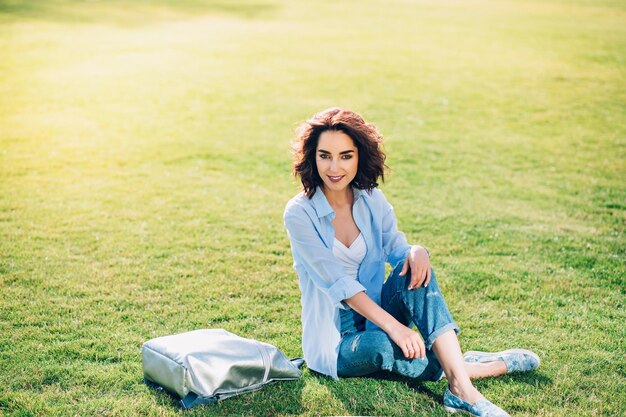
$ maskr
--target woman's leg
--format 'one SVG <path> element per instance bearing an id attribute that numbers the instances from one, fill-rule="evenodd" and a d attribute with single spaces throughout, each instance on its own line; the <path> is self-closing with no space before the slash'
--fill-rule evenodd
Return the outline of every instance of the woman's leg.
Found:
<path id="1" fill-rule="evenodd" d="M 484 367 L 477 367 L 464 362 L 456 334 L 459 329 L 451 316 L 437 282 L 434 271 L 431 270 L 431 280 L 428 287 L 422 287 L 412 290 L 408 290 L 410 272 L 404 277 L 398 276 L 402 267 L 398 266 L 385 283 L 383 288 L 382 299 L 383 308 L 396 317 L 403 315 L 416 324 L 424 340 L 427 351 L 433 350 L 449 382 L 451 390 L 454 394 L 472 403 L 484 398 L 472 385 L 469 377 L 483 377 L 493 373 L 495 375 L 506 373 L 506 366 L 502 370 L 503 363 L 494 363 Z"/>
<path id="2" fill-rule="evenodd" d="M 429 379 L 436 379 L 441 373 L 441 368 L 434 352 L 428 351 L 425 358 L 413 360 L 405 358 L 401 350 L 389 337 L 385 332 L 379 329 L 365 331 L 365 318 L 351 309 L 340 310 L 342 340 L 340 345 L 337 365 L 339 377 L 347 377 L 364 376 L 384 370 L 412 378 Z"/>
<path id="3" fill-rule="evenodd" d="M 469 363 L 465 362 L 465 367 L 470 379 L 474 379 L 501 376 L 507 374 L 507 369 L 504 361 L 491 361 L 493 362 L 479 363 Z"/>
<path id="4" fill-rule="evenodd" d="M 459 329 L 448 309 L 438 284 L 434 271 L 431 269 L 431 280 L 428 287 L 419 287 L 413 290 L 407 289 L 410 282 L 410 271 L 404 276 L 399 275 L 402 269 L 402 265 L 398 265 L 384 283 L 381 295 L 381 306 L 399 321 L 408 326 L 415 324 L 424 341 L 426 351 L 432 351 L 433 343 L 439 335 L 452 330 L 458 333 Z"/>
<path id="5" fill-rule="evenodd" d="M 404 276 L 399 275 L 402 269 L 402 265 L 398 265 L 384 283 L 381 295 L 381 307 L 402 323 L 408 325 L 415 324 L 424 340 L 424 344 L 427 350 L 431 350 L 434 340 L 440 335 L 450 330 L 459 331 L 459 327 L 454 321 L 441 292 L 434 271 L 431 269 L 431 280 L 427 288 L 422 286 L 412 290 L 407 289 L 410 282 L 410 271 Z"/>
<path id="6" fill-rule="evenodd" d="M 449 383 L 450 389 L 455 395 L 470 403 L 474 403 L 484 398 L 472 384 L 464 362 L 456 334 L 454 331 L 447 331 L 437 337 L 433 344 L 433 349 L 444 371 Z"/>
<path id="7" fill-rule="evenodd" d="M 364 376 L 381 371 L 385 371 L 411 378 L 430 380 L 435 379 L 441 374 L 441 367 L 433 351 L 428 351 L 424 359 L 406 359 L 401 350 L 389 337 L 384 331 L 378 329 L 357 332 L 344 335 L 340 345 L 337 365 L 338 375 L 342 377 L 351 377 Z"/>

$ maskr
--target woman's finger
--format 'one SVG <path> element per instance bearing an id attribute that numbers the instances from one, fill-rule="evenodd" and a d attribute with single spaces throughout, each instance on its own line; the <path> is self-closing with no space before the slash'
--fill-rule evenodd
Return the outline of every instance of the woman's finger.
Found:
<path id="1" fill-rule="evenodd" d="M 409 354 L 408 345 L 404 343 L 402 344 L 399 345 L 399 346 L 401 349 L 405 358 L 409 358 Z"/>
<path id="2" fill-rule="evenodd" d="M 409 288 L 411 290 L 415 288 L 416 278 L 416 270 L 413 264 L 410 269 L 411 277 Z"/>
<path id="3" fill-rule="evenodd" d="M 417 338 L 417 339 L 413 341 L 412 345 L 413 351 L 412 359 L 423 358 L 425 354 L 425 349 L 421 340 L 422 339 Z"/>
<path id="4" fill-rule="evenodd" d="M 431 278 L 432 271 L 430 267 L 428 267 L 427 271 L 427 275 L 426 280 L 424 286 L 427 287 L 430 282 Z"/>
<path id="5" fill-rule="evenodd" d="M 412 277 L 412 288 L 418 288 L 422 283 L 424 279 L 423 270 L 422 266 L 416 265 L 414 269 L 415 272 Z"/>
<path id="6" fill-rule="evenodd" d="M 412 359 L 413 358 L 415 349 L 412 346 L 410 342 L 408 343 L 407 344 L 407 355 L 404 356 L 408 359 Z"/>
<path id="7" fill-rule="evenodd" d="M 423 280 L 421 274 L 420 276 L 421 266 L 415 261 L 411 266 L 413 271 L 412 278 L 412 288 L 414 289 L 418 288 Z"/>
<path id="8" fill-rule="evenodd" d="M 413 359 L 415 356 L 415 349 L 412 344 L 409 344 L 408 352 L 409 356 L 408 357 L 409 359 Z"/>
<path id="9" fill-rule="evenodd" d="M 407 257 L 404 262 L 403 267 L 399 275 L 402 276 L 404 276 L 406 274 L 408 267 L 408 257 Z"/>
<path id="10" fill-rule="evenodd" d="M 415 333 L 412 338 L 411 342 L 413 350 L 413 354 L 412 359 L 414 359 L 421 358 L 423 353 L 422 351 L 421 340 L 417 333 Z"/>
<path id="11" fill-rule="evenodd" d="M 422 264 L 420 267 L 420 273 L 419 275 L 420 279 L 420 283 L 419 281 L 420 287 L 425 282 L 426 276 L 426 270 L 425 265 Z"/>

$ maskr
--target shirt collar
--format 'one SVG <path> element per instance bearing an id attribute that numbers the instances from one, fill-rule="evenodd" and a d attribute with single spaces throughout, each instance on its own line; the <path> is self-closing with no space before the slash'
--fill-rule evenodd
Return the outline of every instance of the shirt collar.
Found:
<path id="1" fill-rule="evenodd" d="M 312 203 L 314 207 L 319 218 L 327 216 L 334 213 L 334 211 L 328 202 L 323 192 L 319 186 L 318 186 L 315 193 L 312 198 Z M 352 188 L 354 195 L 354 204 L 363 196 L 368 192 L 354 187 Z"/>

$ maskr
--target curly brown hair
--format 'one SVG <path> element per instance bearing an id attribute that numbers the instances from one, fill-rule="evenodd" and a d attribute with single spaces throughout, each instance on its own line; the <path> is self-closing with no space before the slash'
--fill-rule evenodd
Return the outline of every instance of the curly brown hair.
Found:
<path id="1" fill-rule="evenodd" d="M 315 194 L 317 187 L 322 185 L 323 181 L 319 175 L 316 163 L 316 153 L 319 136 L 325 131 L 339 131 L 344 133 L 352 139 L 358 151 L 359 156 L 357 173 L 350 185 L 360 189 L 371 190 L 378 186 L 378 177 L 384 182 L 384 175 L 386 154 L 382 151 L 383 138 L 375 126 L 367 122 L 358 114 L 349 110 L 335 107 L 321 111 L 298 127 L 293 143 L 294 158 L 293 173 L 295 177 L 300 177 L 305 194 L 310 198 Z"/>

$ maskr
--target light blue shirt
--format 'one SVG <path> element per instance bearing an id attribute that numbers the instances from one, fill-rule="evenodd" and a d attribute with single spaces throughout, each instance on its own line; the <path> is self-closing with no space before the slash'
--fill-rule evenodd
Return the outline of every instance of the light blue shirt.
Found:
<path id="1" fill-rule="evenodd" d="M 397 231 L 397 222 L 393 209 L 379 189 L 374 189 L 370 192 L 353 188 L 354 200 L 352 210 L 354 221 L 361 232 L 367 247 L 367 253 L 358 270 L 357 280 L 349 276 L 332 251 L 335 237 L 334 228 L 331 222 L 336 215 L 319 186 L 311 200 L 303 192 L 288 201 L 284 214 L 284 220 L 291 244 L 292 253 L 301 291 L 303 336 L 302 340 L 304 357 L 310 369 L 337 379 L 337 359 L 341 339 L 339 310 L 348 306 L 342 301 L 362 291 L 366 291 L 369 297 L 380 305 L 382 288 L 385 276 L 385 261 L 394 267 L 405 259 L 410 249 L 403 233 Z M 378 328 L 367 320 L 366 329 Z"/>

